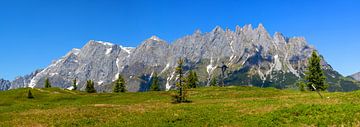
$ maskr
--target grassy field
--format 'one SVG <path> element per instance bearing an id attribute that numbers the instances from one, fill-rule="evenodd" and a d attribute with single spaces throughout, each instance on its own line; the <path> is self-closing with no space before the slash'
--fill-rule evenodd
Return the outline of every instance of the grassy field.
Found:
<path id="1" fill-rule="evenodd" d="M 124 93 L 116 94 L 108 93 L 92 94 L 76 91 L 61 90 L 56 88 L 44 89 L 31 89 L 35 99 L 27 99 L 27 95 L 28 89 L 20 89 L 0 92 L 0 126 L 93 126 L 313 126 L 332 125 L 360 126 L 360 91 L 345 93 L 322 93 L 326 98 L 322 99 L 314 92 L 302 92 L 290 90 L 279 90 L 271 88 L 239 87 L 215 87 L 211 88 L 200 88 L 189 90 L 189 99 L 193 101 L 192 103 L 172 104 L 170 95 L 176 91 L 160 92 Z"/>

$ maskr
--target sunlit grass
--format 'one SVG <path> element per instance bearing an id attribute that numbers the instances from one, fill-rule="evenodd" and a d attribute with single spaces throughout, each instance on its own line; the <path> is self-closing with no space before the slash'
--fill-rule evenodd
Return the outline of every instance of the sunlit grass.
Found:
<path id="1" fill-rule="evenodd" d="M 325 98 L 321 98 L 314 92 L 301 92 L 293 90 L 281 90 L 270 88 L 240 87 L 210 87 L 208 88 L 202 88 L 192 89 L 188 91 L 189 98 L 193 103 L 171 104 L 171 96 L 175 91 L 150 92 L 134 93 L 123 93 L 115 94 L 109 93 L 89 94 L 84 92 L 63 90 L 55 88 L 43 89 L 31 89 L 35 99 L 27 99 L 27 95 L 28 89 L 20 89 L 0 92 L 0 126 L 307 126 L 330 125 L 345 125 L 360 126 L 360 92 L 340 93 L 334 93 L 322 92 Z"/>

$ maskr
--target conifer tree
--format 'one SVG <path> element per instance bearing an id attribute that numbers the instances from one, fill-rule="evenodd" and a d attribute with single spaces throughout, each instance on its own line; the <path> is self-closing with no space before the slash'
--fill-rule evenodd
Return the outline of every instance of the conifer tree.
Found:
<path id="1" fill-rule="evenodd" d="M 195 71 L 190 70 L 187 78 L 188 86 L 190 88 L 196 88 L 198 83 L 198 79 L 197 75 Z"/>
<path id="2" fill-rule="evenodd" d="M 47 88 L 51 88 L 51 84 L 48 78 L 46 78 L 45 81 L 44 85 L 46 89 Z"/>
<path id="3" fill-rule="evenodd" d="M 152 78 L 151 80 L 151 84 L 150 89 L 152 91 L 160 91 L 159 84 L 159 78 L 156 72 L 155 73 Z"/>
<path id="4" fill-rule="evenodd" d="M 34 97 L 32 94 L 30 89 L 29 89 L 27 98 L 29 99 L 33 99 Z"/>
<path id="5" fill-rule="evenodd" d="M 125 80 L 123 78 L 119 73 L 118 78 L 118 79 L 113 82 L 114 86 L 113 91 L 114 93 L 125 92 L 126 92 Z"/>
<path id="6" fill-rule="evenodd" d="M 314 87 L 318 90 L 326 90 L 328 86 L 325 82 L 326 78 L 325 77 L 322 69 L 321 68 L 321 63 L 320 65 L 321 59 L 317 54 L 315 51 L 313 51 L 311 56 L 308 60 L 308 65 L 307 70 L 305 73 L 305 80 L 307 81 L 307 85 L 310 90 L 316 90 L 312 87 Z"/>
<path id="7" fill-rule="evenodd" d="M 210 86 L 216 86 L 217 85 L 217 81 L 215 77 L 213 77 L 210 81 Z"/>
<path id="8" fill-rule="evenodd" d="M 88 80 L 86 84 L 86 92 L 91 93 L 96 93 L 96 89 L 94 87 L 94 82 L 92 80 Z"/>
<path id="9" fill-rule="evenodd" d="M 186 97 L 185 92 L 184 92 L 186 88 L 185 85 L 187 84 L 184 84 L 183 73 L 184 75 L 183 67 L 184 61 L 181 57 L 177 62 L 178 66 L 176 68 L 176 72 L 178 76 L 178 82 L 176 84 L 179 89 L 179 93 L 176 97 L 176 101 L 182 103 L 180 102 L 184 102 L 186 101 Z"/>
<path id="10" fill-rule="evenodd" d="M 77 90 L 77 81 L 76 77 L 73 81 L 73 89 L 71 90 Z"/>

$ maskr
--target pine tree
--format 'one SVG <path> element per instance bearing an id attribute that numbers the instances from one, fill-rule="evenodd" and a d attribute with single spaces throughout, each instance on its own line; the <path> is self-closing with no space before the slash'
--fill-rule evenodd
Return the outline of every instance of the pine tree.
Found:
<path id="1" fill-rule="evenodd" d="M 155 73 L 152 78 L 151 80 L 151 84 L 150 89 L 152 91 L 160 91 L 159 84 L 159 78 L 156 72 Z"/>
<path id="2" fill-rule="evenodd" d="M 29 89 L 27 98 L 29 99 L 33 99 L 34 97 L 31 92 L 31 89 L 30 91 Z"/>
<path id="3" fill-rule="evenodd" d="M 76 77 L 73 81 L 73 89 L 71 90 L 77 90 L 77 81 Z"/>
<path id="4" fill-rule="evenodd" d="M 114 93 L 125 92 L 126 92 L 125 80 L 123 78 L 119 73 L 118 78 L 118 79 L 113 82 L 114 86 L 113 91 Z"/>
<path id="5" fill-rule="evenodd" d="M 46 78 L 45 81 L 44 85 L 46 89 L 47 88 L 51 88 L 51 84 L 48 78 Z"/>
<path id="6" fill-rule="evenodd" d="M 215 77 L 213 77 L 210 81 L 210 86 L 216 86 L 217 85 L 217 81 Z"/>
<path id="7" fill-rule="evenodd" d="M 177 102 L 182 103 L 180 102 L 184 102 L 188 101 L 186 99 L 186 92 L 184 92 L 186 89 L 186 84 L 184 84 L 183 74 L 184 74 L 183 68 L 184 60 L 181 58 L 180 58 L 177 63 L 179 65 L 176 68 L 176 72 L 178 76 L 178 80 L 177 84 L 176 84 L 179 89 L 179 93 L 176 97 L 175 95 L 176 101 Z"/>
<path id="8" fill-rule="evenodd" d="M 320 63 L 321 59 L 317 54 L 315 51 L 313 51 L 311 56 L 308 60 L 308 65 L 307 70 L 305 73 L 305 80 L 307 81 L 307 85 L 310 90 L 316 90 L 312 87 L 314 87 L 318 90 L 326 90 L 328 86 L 325 82 L 326 78 L 325 77 L 322 68 L 321 70 L 321 65 Z"/>
<path id="9" fill-rule="evenodd" d="M 96 93 L 96 89 L 94 87 L 94 82 L 92 80 L 88 80 L 86 84 L 86 92 L 91 93 Z"/>
<path id="10" fill-rule="evenodd" d="M 190 88 L 196 88 L 198 83 L 198 79 L 197 75 L 195 71 L 190 70 L 187 78 L 188 86 Z"/>

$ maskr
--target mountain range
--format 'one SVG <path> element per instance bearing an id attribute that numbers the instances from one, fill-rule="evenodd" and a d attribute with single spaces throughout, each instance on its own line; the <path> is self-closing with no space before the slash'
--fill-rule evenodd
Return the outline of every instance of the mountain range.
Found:
<path id="1" fill-rule="evenodd" d="M 0 90 L 5 90 L 26 87 L 43 87 L 45 78 L 49 78 L 53 86 L 69 89 L 72 89 L 72 80 L 76 78 L 78 82 L 80 90 L 84 90 L 86 81 L 90 79 L 94 81 L 97 91 L 104 92 L 110 92 L 112 88 L 111 82 L 116 79 L 118 74 L 121 74 L 125 79 L 127 83 L 127 89 L 132 92 L 149 90 L 151 77 L 156 73 L 160 76 L 161 89 L 165 90 L 174 89 L 176 77 L 175 73 L 176 61 L 180 58 L 184 58 L 185 62 L 185 71 L 192 70 L 197 72 L 199 77 L 200 85 L 207 86 L 212 78 L 220 79 L 221 70 L 218 67 L 225 63 L 228 67 L 224 81 L 225 85 L 243 85 L 263 87 L 273 87 L 281 89 L 290 88 L 297 88 L 295 83 L 301 80 L 306 70 L 306 64 L 308 59 L 313 51 L 317 51 L 314 46 L 308 45 L 304 37 L 287 37 L 277 31 L 272 37 L 267 31 L 261 23 L 255 28 L 250 24 L 242 27 L 236 26 L 235 31 L 228 29 L 223 29 L 218 26 L 209 32 L 203 33 L 197 29 L 193 34 L 182 37 L 170 43 L 155 36 L 143 41 L 138 47 L 125 47 L 108 42 L 91 40 L 80 49 L 75 48 L 62 57 L 45 68 L 36 70 L 30 74 L 18 77 L 13 81 L 0 80 Z M 350 91 L 360 89 L 360 83 L 353 79 L 341 75 L 328 64 L 322 56 L 321 64 L 330 86 L 328 91 Z M 355 79 L 359 79 L 359 75 Z"/>

